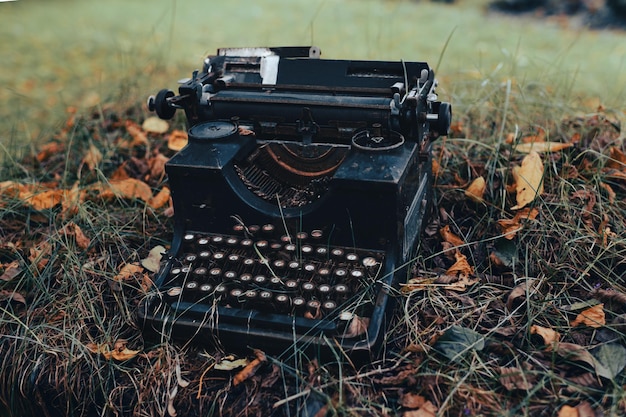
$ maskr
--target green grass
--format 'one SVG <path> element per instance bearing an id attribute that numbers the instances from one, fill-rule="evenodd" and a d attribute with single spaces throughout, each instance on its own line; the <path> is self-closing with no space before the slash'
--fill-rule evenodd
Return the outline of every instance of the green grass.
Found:
<path id="1" fill-rule="evenodd" d="M 594 355 L 604 345 L 625 346 L 623 301 L 592 292 L 599 289 L 625 294 L 624 273 L 626 194 L 623 182 L 604 169 L 609 161 L 606 138 L 620 136 L 604 119 L 622 119 L 625 77 L 622 73 L 625 34 L 563 30 L 557 24 L 486 14 L 483 1 L 459 1 L 457 7 L 405 1 L 278 1 L 254 2 L 154 1 L 22 1 L 0 4 L 0 55 L 7 70 L 0 72 L 0 140 L 7 159 L 0 180 L 18 177 L 24 182 L 60 180 L 60 187 L 85 186 L 107 176 L 129 155 L 115 140 L 128 133 L 111 122 L 116 117 L 141 121 L 148 114 L 140 107 L 146 96 L 189 75 L 205 55 L 225 46 L 317 44 L 328 58 L 425 60 L 438 69 L 441 99 L 453 102 L 455 119 L 463 129 L 436 143 L 435 157 L 443 168 L 436 182 L 436 212 L 413 266 L 415 276 L 438 276 L 454 262 L 444 250 L 438 230 L 446 224 L 468 243 L 462 249 L 481 282 L 459 293 L 437 289 L 396 296 L 399 304 L 387 350 L 380 360 L 359 370 L 333 363 L 303 363 L 296 368 L 272 359 L 240 387 L 231 386 L 232 374 L 211 369 L 222 354 L 213 348 L 144 342 L 133 315 L 141 294 L 139 278 L 121 285 L 112 280 L 123 263 L 139 261 L 155 245 L 170 242 L 172 221 L 141 202 L 89 200 L 68 217 L 57 208 L 39 213 L 6 194 L 0 197 L 0 264 L 17 260 L 24 271 L 14 280 L 0 283 L 0 290 L 24 294 L 26 307 L 0 292 L 0 416 L 7 409 L 14 415 L 164 415 L 179 373 L 191 385 L 179 386 L 173 403 L 180 416 L 199 411 L 205 415 L 269 415 L 279 400 L 278 415 L 295 416 L 309 398 L 325 403 L 330 415 L 401 416 L 408 408 L 400 406 L 410 393 L 420 394 L 438 407 L 441 415 L 553 415 L 561 407 L 585 402 L 611 416 L 626 413 L 625 372 L 600 380 L 588 364 L 548 352 L 541 339 L 529 331 L 535 324 L 561 332 L 563 342 L 578 344 Z M 495 221 L 513 216 L 514 197 L 506 191 L 512 168 L 522 159 L 504 139 L 515 131 L 518 139 L 542 127 L 551 140 L 569 141 L 576 132 L 583 138 L 576 148 L 544 157 L 546 191 L 534 204 L 541 214 L 510 242 L 504 238 Z M 76 126 L 68 132 L 65 153 L 47 164 L 33 164 L 29 155 L 59 132 L 71 104 L 81 108 Z M 108 361 L 86 349 L 87 342 L 112 342 L 122 339 L 143 353 L 127 362 Z M 585 303 L 604 301 L 608 324 L 596 330 L 569 325 Z M 482 344 L 463 344 L 453 361 L 443 354 L 437 341 L 455 325 Z M 78 175 L 81 157 L 93 142 L 107 152 L 96 176 Z M 480 174 L 487 178 L 486 204 L 476 204 L 463 197 L 464 183 Z M 530 388 L 507 390 L 500 381 L 500 368 L 515 368 L 533 383 Z M 72 220 L 92 239 L 85 251 L 63 229 Z M 596 113 L 588 100 L 599 97 L 608 111 Z M 491 252 L 510 261 L 506 266 L 494 265 Z M 524 294 L 510 300 L 513 288 L 526 284 Z M 37 259 L 31 250 L 42 247 L 50 249 Z M 602 225 L 613 231 L 604 245 Z M 100 99 L 94 115 L 86 109 Z M 48 259 L 47 265 L 36 267 L 40 258 Z"/>

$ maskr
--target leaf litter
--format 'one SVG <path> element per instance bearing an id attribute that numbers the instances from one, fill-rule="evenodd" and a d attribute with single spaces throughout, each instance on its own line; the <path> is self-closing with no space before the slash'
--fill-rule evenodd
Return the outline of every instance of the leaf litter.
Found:
<path id="1" fill-rule="evenodd" d="M 38 371 L 50 381 L 38 388 L 62 407 L 69 395 L 80 396 L 90 410 L 114 409 L 119 415 L 161 414 L 190 415 L 217 403 L 223 415 L 295 415 L 311 383 L 327 397 L 326 410 L 363 410 L 362 401 L 367 397 L 371 415 L 427 416 L 434 415 L 503 415 L 525 403 L 530 415 L 544 415 L 541 410 L 584 413 L 609 407 L 626 412 L 626 404 L 610 393 L 611 380 L 625 385 L 626 348 L 624 342 L 626 291 L 619 277 L 624 273 L 622 203 L 626 193 L 626 174 L 622 146 L 617 140 L 607 114 L 562 121 L 560 143 L 569 144 L 558 150 L 540 133 L 523 136 L 523 142 L 534 144 L 527 156 L 502 148 L 505 167 L 494 171 L 481 155 L 457 148 L 453 140 L 438 143 L 437 183 L 438 209 L 431 221 L 409 279 L 398 293 L 401 314 L 394 319 L 386 356 L 363 369 L 342 368 L 343 378 L 337 378 L 338 365 L 327 362 L 289 375 L 289 368 L 262 352 L 251 352 L 247 358 L 233 358 L 207 346 L 150 345 L 137 331 L 131 314 L 151 286 L 150 280 L 171 237 L 171 220 L 163 210 L 172 204 L 162 168 L 174 150 L 186 146 L 186 134 L 169 126 L 141 122 L 138 113 L 128 119 L 105 109 L 104 118 L 84 119 L 74 113 L 68 122 L 84 133 L 68 147 L 65 130 L 31 158 L 34 182 L 19 177 L 0 183 L 1 205 L 21 214 L 2 220 L 3 239 L 17 248 L 0 252 L 1 282 L 0 302 L 12 316 L 3 315 L 3 331 L 16 324 L 14 318 L 29 321 L 29 335 L 72 351 L 66 340 L 50 332 L 45 320 L 61 320 L 90 353 L 76 359 L 93 373 L 73 375 L 81 388 L 69 393 L 64 385 L 71 375 L 70 356 L 61 359 L 54 371 L 46 367 Z M 97 402 L 98 370 L 103 366 L 115 376 L 117 389 L 107 394 L 106 404 Z M 112 221 L 118 222 L 114 234 L 101 227 L 86 207 L 106 207 Z M 85 313 L 100 309 L 106 318 L 97 325 Z M 351 325 L 355 334 L 363 332 L 362 318 L 354 315 Z M 70 248 L 80 248 L 79 261 L 70 263 Z M 40 292 L 43 285 L 56 296 L 51 301 Z M 118 291 L 109 286 L 109 281 L 124 283 Z M 162 403 L 139 401 L 156 395 Z M 585 133 L 586 124 L 593 124 L 595 135 Z M 1 349 L 10 358 L 13 351 L 10 344 Z M 75 156 L 66 162 L 56 158 L 59 154 Z M 146 208 L 150 214 L 140 219 L 137 214 Z M 477 125 L 472 131 L 488 133 Z"/>

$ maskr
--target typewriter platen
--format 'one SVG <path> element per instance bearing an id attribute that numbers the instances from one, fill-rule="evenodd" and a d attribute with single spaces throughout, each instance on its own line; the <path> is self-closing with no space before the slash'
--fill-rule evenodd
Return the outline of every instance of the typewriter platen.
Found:
<path id="1" fill-rule="evenodd" d="M 184 110 L 189 126 L 189 143 L 166 164 L 175 212 L 175 228 L 172 246 L 155 281 L 159 291 L 146 299 L 139 312 L 146 333 L 223 345 L 228 349 L 255 347 L 279 353 L 284 349 L 310 351 L 339 348 L 351 354 L 374 355 L 383 341 L 393 288 L 406 272 L 406 266 L 414 255 L 431 191 L 431 141 L 448 133 L 452 106 L 437 100 L 434 73 L 425 62 L 323 60 L 317 47 L 219 49 L 216 55 L 206 58 L 202 71 L 195 71 L 190 79 L 180 81 L 179 94 L 163 89 L 147 103 L 162 118 L 172 118 L 177 108 Z"/>

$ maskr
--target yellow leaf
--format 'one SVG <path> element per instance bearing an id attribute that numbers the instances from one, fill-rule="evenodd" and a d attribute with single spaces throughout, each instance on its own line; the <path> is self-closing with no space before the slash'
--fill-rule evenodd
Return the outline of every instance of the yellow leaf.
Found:
<path id="1" fill-rule="evenodd" d="M 141 265 L 148 270 L 155 273 L 159 270 L 161 261 L 162 255 L 166 250 L 163 246 L 159 245 L 151 249 L 147 257 L 141 260 Z"/>
<path id="2" fill-rule="evenodd" d="M 153 116 L 148 118 L 144 121 L 142 125 L 142 129 L 147 132 L 161 134 L 167 132 L 169 126 L 168 122 L 157 117 Z"/>
<path id="3" fill-rule="evenodd" d="M 544 167 L 540 156 L 536 151 L 532 151 L 524 157 L 521 167 L 513 172 L 516 179 L 516 197 L 517 205 L 511 208 L 515 210 L 521 209 L 534 200 L 536 196 L 543 193 L 543 177 Z"/>
<path id="4" fill-rule="evenodd" d="M 481 176 L 474 179 L 465 191 L 465 196 L 477 203 L 481 203 L 484 201 L 483 198 L 486 188 L 486 184 L 485 179 Z"/>
<path id="5" fill-rule="evenodd" d="M 140 199 L 148 203 L 152 198 L 152 192 L 149 186 L 145 183 L 139 180 L 132 178 L 128 178 L 123 180 L 110 182 L 110 188 L 113 193 L 119 196 L 131 199 L 136 198 Z"/>
<path id="6" fill-rule="evenodd" d="M 98 166 L 102 160 L 102 154 L 98 148 L 95 145 L 91 144 L 88 151 L 85 155 L 82 160 L 82 164 L 86 165 L 89 169 L 91 171 L 98 167 Z"/>
<path id="7" fill-rule="evenodd" d="M 119 361 L 123 361 L 131 359 L 137 355 L 141 351 L 137 350 L 131 350 L 125 347 L 125 343 L 122 344 L 116 343 L 115 349 L 111 350 L 108 344 L 103 344 L 87 343 L 85 346 L 89 351 L 95 354 L 100 354 L 107 360 L 113 359 Z"/>
<path id="8" fill-rule="evenodd" d="M 148 201 L 148 204 L 154 209 L 158 209 L 162 207 L 168 203 L 170 199 L 170 191 L 168 187 L 163 187 L 157 194 Z"/>
<path id="9" fill-rule="evenodd" d="M 575 327 L 582 324 L 586 325 L 590 327 L 598 328 L 603 326 L 606 324 L 605 319 L 605 313 L 603 308 L 604 304 L 601 303 L 594 306 L 586 309 L 579 314 L 570 324 L 570 326 Z"/>
<path id="10" fill-rule="evenodd" d="M 529 153 L 533 151 L 540 153 L 557 152 L 570 147 L 574 145 L 572 143 L 552 142 L 532 142 L 520 144 L 515 147 L 515 151 L 523 153 Z"/>
<path id="11" fill-rule="evenodd" d="M 579 414 L 577 408 L 566 405 L 564 405 L 559 411 L 557 415 L 557 417 L 579 417 Z"/>
<path id="12" fill-rule="evenodd" d="M 49 190 L 39 193 L 31 194 L 23 200 L 36 210 L 39 211 L 52 208 L 61 203 L 63 199 L 63 190 Z"/>
<path id="13" fill-rule="evenodd" d="M 536 325 L 532 325 L 530 329 L 530 334 L 536 334 L 542 337 L 545 345 L 551 345 L 559 341 L 560 337 L 560 334 L 552 329 Z"/>

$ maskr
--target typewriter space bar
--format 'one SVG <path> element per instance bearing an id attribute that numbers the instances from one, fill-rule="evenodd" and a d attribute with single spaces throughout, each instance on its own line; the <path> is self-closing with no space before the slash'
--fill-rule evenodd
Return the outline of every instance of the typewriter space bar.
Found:
<path id="1" fill-rule="evenodd" d="M 331 321 L 310 319 L 302 317 L 295 317 L 282 314 L 277 314 L 261 312 L 256 310 L 247 310 L 236 308 L 218 307 L 216 314 L 220 322 L 236 324 L 247 326 L 253 326 L 261 328 L 270 328 L 282 330 L 291 330 L 295 325 L 295 329 L 300 332 L 312 332 L 331 333 L 337 331 L 337 324 Z M 210 305 L 180 301 L 171 304 L 171 308 L 176 312 L 188 316 L 197 316 L 198 318 L 205 319 L 214 312 L 214 306 Z"/>

